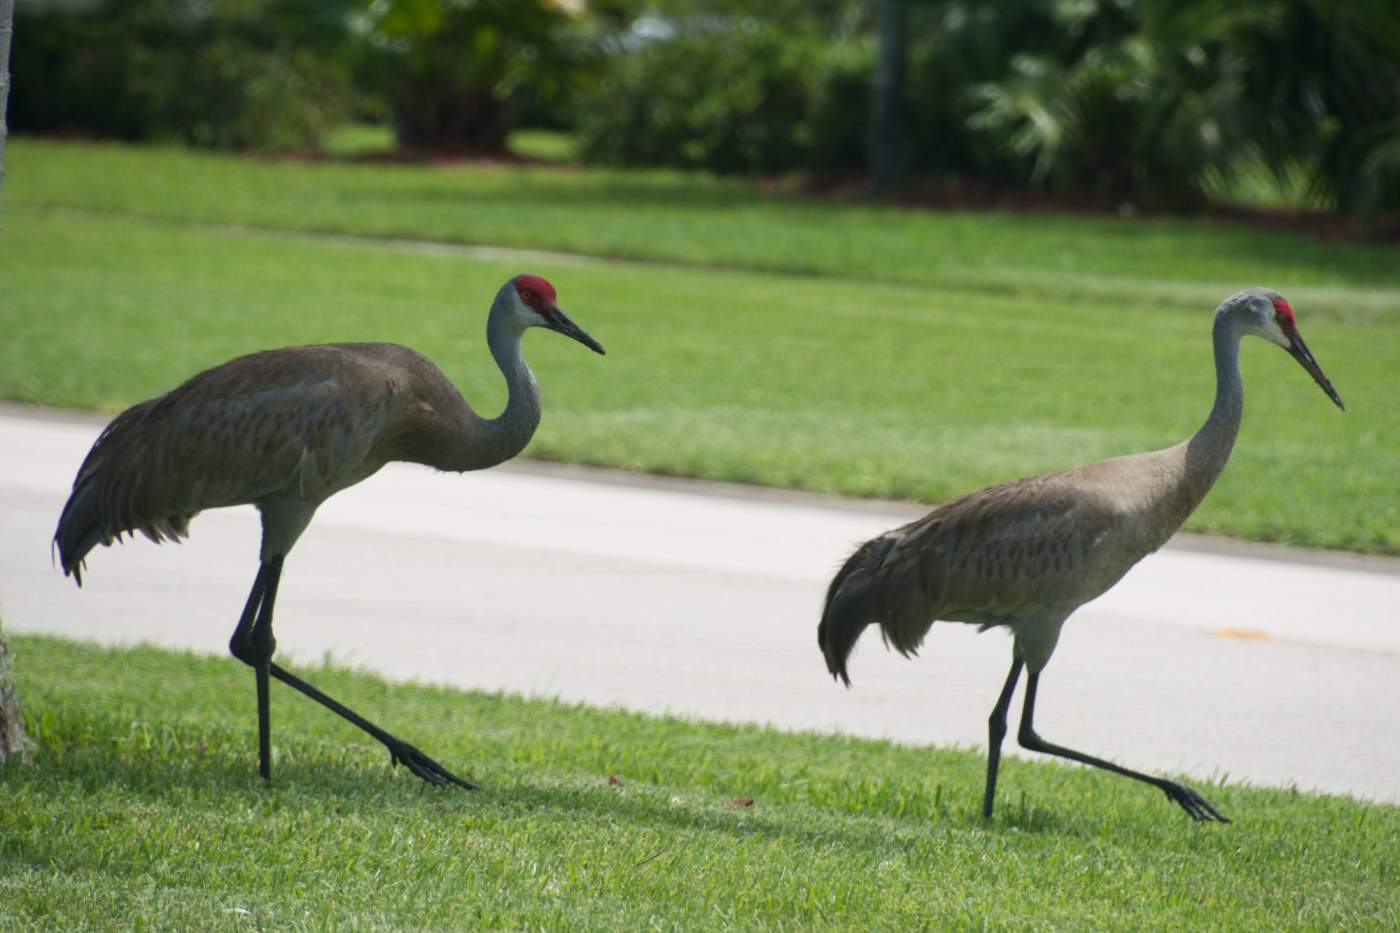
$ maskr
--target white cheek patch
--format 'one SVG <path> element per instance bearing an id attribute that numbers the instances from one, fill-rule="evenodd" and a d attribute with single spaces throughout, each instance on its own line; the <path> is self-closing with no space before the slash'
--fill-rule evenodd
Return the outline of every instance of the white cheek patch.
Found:
<path id="1" fill-rule="evenodd" d="M 1271 316 L 1266 321 L 1261 330 L 1261 335 L 1273 342 L 1281 347 L 1287 348 L 1292 345 L 1292 341 L 1275 318 Z"/>
<path id="2" fill-rule="evenodd" d="M 538 313 L 518 296 L 513 310 L 515 318 L 522 328 L 537 326 L 543 323 Z"/>

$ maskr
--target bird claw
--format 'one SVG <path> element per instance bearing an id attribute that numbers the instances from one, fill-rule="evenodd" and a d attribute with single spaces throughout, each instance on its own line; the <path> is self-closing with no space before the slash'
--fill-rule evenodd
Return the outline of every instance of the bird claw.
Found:
<path id="1" fill-rule="evenodd" d="M 1229 824 L 1229 819 L 1224 816 L 1208 801 L 1195 791 L 1185 785 L 1165 780 L 1160 786 L 1169 798 L 1178 804 L 1197 822 L 1216 821 Z"/>
<path id="2" fill-rule="evenodd" d="M 416 776 L 428 783 L 435 786 L 454 784 L 468 790 L 478 790 L 477 785 L 456 776 L 436 761 L 412 745 L 401 740 L 385 743 L 391 755 L 391 765 L 395 767 L 402 763 Z"/>

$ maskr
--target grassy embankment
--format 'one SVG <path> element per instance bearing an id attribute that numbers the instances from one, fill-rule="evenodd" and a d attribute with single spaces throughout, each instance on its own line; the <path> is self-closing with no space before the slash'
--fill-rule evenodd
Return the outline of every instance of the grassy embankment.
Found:
<path id="1" fill-rule="evenodd" d="M 1151 789 L 1086 769 L 1012 759 L 1005 764 L 999 815 L 987 825 L 978 814 L 984 760 L 976 753 L 688 722 L 439 688 L 395 684 L 339 669 L 315 670 L 312 678 L 483 783 L 479 794 L 436 788 L 388 770 L 386 756 L 353 728 L 283 691 L 276 693 L 275 780 L 269 788 L 256 777 L 251 676 L 233 661 L 146 649 L 108 651 L 55 639 L 15 636 L 17 683 L 40 748 L 32 767 L 0 766 L 0 928 L 317 927 L 628 929 L 1045 927 L 1059 929 L 1164 929 L 1396 928 L 1400 923 L 1400 807 L 1233 785 L 1202 788 L 1236 822 L 1197 826 Z"/>

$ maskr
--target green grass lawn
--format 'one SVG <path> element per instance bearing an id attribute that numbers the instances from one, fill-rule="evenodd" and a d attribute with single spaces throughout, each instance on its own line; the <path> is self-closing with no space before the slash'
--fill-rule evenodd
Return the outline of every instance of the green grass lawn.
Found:
<path id="1" fill-rule="evenodd" d="M 333 159 L 361 159 L 366 157 L 391 155 L 399 152 L 394 131 L 391 127 L 377 124 L 352 123 L 339 126 L 327 133 L 321 142 L 321 154 Z M 511 154 L 528 159 L 551 162 L 569 162 L 577 160 L 576 143 L 571 135 L 557 131 L 525 129 L 513 131 L 507 138 L 506 147 Z M 407 154 L 408 160 L 412 162 L 413 154 Z"/>
<path id="2" fill-rule="evenodd" d="M 578 147 L 575 138 L 571 134 L 555 131 L 530 129 L 512 131 L 507 138 L 506 145 L 509 151 L 518 156 L 541 161 L 554 162 L 578 162 Z"/>
<path id="3" fill-rule="evenodd" d="M 320 150 L 323 155 L 336 159 L 352 159 L 392 154 L 398 149 L 393 128 L 387 126 L 362 123 L 348 123 L 337 127 L 325 134 L 321 142 Z"/>
<path id="4" fill-rule="evenodd" d="M 1246 421 L 1230 467 L 1188 528 L 1314 546 L 1400 554 L 1400 413 L 1391 400 L 1400 366 L 1400 264 L 1392 247 L 1331 242 L 1201 223 L 912 212 L 799 201 L 697 176 L 534 168 L 465 169 L 274 162 L 166 150 L 17 140 L 13 149 L 0 262 L 0 398 L 112 410 L 169 388 L 197 370 L 250 350 L 302 342 L 389 338 L 434 356 L 483 413 L 503 405 L 503 387 L 482 340 L 485 308 L 500 282 L 523 267 L 548 274 L 560 288 L 562 305 L 610 349 L 602 359 L 543 332 L 526 343 L 545 394 L 545 418 L 529 455 L 639 470 L 843 493 L 936 500 L 994 481 L 1176 442 L 1199 426 L 1211 401 L 1210 309 L 1242 285 L 1267 281 L 1293 299 L 1305 335 L 1350 407 L 1339 414 L 1288 356 L 1254 339 L 1245 343 Z M 600 258 L 506 257 L 302 235 L 289 228 L 581 249 Z M 929 261 L 877 265 L 881 242 Z M 258 229 L 215 228 L 197 222 L 258 224 Z M 648 257 L 643 261 L 607 261 L 613 253 Z"/>
<path id="5" fill-rule="evenodd" d="M 110 650 L 50 638 L 11 636 L 25 715 L 40 745 L 30 764 L 0 766 L 0 927 L 348 927 L 618 929 L 1031 927 L 1061 929 L 1281 929 L 1400 926 L 1400 808 L 1329 797 L 1232 785 L 1201 787 L 1234 823 L 1197 826 L 1152 789 L 1088 769 L 1012 759 L 1004 765 L 998 816 L 988 825 L 978 815 L 984 762 L 978 753 L 665 719 L 489 694 L 390 683 L 333 667 L 309 672 L 315 682 L 481 782 L 482 792 L 436 789 L 389 769 L 383 750 L 325 711 L 274 685 L 274 782 L 266 787 L 256 776 L 252 676 L 234 661 L 145 648 Z"/>
<path id="6" fill-rule="evenodd" d="M 602 358 L 544 331 L 530 336 L 526 349 L 543 387 L 545 418 L 529 450 L 532 456 L 778 486 L 932 500 L 1010 477 L 1175 442 L 1200 425 L 1211 401 L 1210 309 L 1125 308 L 1109 303 L 1049 296 L 1030 305 L 1024 298 L 893 284 L 611 262 L 530 262 L 555 280 L 565 308 L 609 348 Z M 200 368 L 261 347 L 330 340 L 391 339 L 418 347 L 437 359 L 481 411 L 493 414 L 504 402 L 504 386 L 484 347 L 484 314 L 489 298 L 520 261 L 256 232 L 196 229 L 154 220 L 11 206 L 0 263 L 7 297 L 0 307 L 0 397 L 111 410 L 168 388 Z M 1298 302 L 1303 329 L 1351 408 L 1340 414 L 1287 354 L 1254 339 L 1242 351 L 1250 397 L 1234 460 L 1189 527 L 1304 545 L 1400 552 L 1400 493 L 1393 480 L 1400 453 L 1400 411 L 1389 401 L 1400 366 L 1400 331 L 1365 314 L 1319 313 Z"/>
<path id="7" fill-rule="evenodd" d="M 1023 296 L 1023 314 L 1047 300 L 1094 297 L 1129 306 L 1207 310 L 1232 291 L 1250 284 L 1271 284 L 1303 307 L 1394 318 L 1400 269 L 1391 247 L 1319 241 L 1310 236 L 1175 219 L 1123 220 L 1093 216 L 917 211 L 826 202 L 764 193 L 745 183 L 671 171 L 585 170 L 571 167 L 342 164 L 251 159 L 182 150 L 15 139 L 9 147 L 5 196 L 10 205 L 63 205 L 163 218 L 574 251 L 590 254 L 914 284 Z"/>

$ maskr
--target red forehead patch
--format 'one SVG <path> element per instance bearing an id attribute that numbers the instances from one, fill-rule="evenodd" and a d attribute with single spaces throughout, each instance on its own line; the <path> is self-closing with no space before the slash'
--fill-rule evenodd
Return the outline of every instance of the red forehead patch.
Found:
<path id="1" fill-rule="evenodd" d="M 1281 325 L 1296 325 L 1294 314 L 1290 306 L 1286 300 L 1281 297 L 1274 297 L 1273 302 L 1276 309 L 1276 318 Z"/>
<path id="2" fill-rule="evenodd" d="M 516 283 L 518 291 L 530 290 L 551 305 L 557 300 L 556 292 L 553 286 L 543 277 L 531 275 L 522 275 L 517 278 Z"/>

